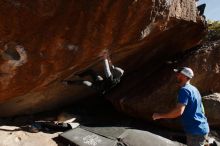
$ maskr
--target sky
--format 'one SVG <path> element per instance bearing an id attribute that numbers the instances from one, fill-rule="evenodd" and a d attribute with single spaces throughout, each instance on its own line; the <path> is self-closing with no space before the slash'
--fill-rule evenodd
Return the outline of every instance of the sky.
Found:
<path id="1" fill-rule="evenodd" d="M 204 13 L 205 15 L 207 20 L 216 20 L 220 21 L 220 0 L 199 0 L 199 3 L 197 4 L 201 4 L 206 3 L 205 13 Z"/>

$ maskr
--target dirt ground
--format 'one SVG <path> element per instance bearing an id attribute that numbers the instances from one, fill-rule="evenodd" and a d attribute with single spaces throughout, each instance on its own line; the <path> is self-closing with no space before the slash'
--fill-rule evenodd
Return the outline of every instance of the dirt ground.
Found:
<path id="1" fill-rule="evenodd" d="M 60 132 L 52 133 L 43 133 L 45 132 L 32 133 L 18 128 L 20 127 L 10 126 L 0 126 L 0 145 L 3 146 L 62 146 L 62 145 L 54 141 L 53 138 L 57 137 Z"/>

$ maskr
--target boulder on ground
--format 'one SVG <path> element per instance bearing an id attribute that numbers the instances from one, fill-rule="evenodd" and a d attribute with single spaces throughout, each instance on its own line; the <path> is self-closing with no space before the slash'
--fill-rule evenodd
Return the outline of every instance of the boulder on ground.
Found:
<path id="1" fill-rule="evenodd" d="M 122 0 L 118 1 L 110 0 L 101 1 L 73 0 L 66 1 L 60 0 L 52 0 L 48 1 L 44 0 L 26 1 L 19 0 L 15 1 L 0 1 L 0 37 L 0 71 L 1 75 L 0 82 L 0 116 L 12 116 L 22 114 L 29 114 L 61 107 L 67 105 L 92 94 L 93 92 L 87 88 L 76 86 L 67 87 L 62 85 L 60 81 L 64 79 L 75 79 L 74 75 L 91 67 L 101 73 L 102 70 L 100 54 L 106 48 L 109 50 L 113 63 L 118 65 L 124 69 L 127 75 L 135 74 L 137 69 L 145 70 L 146 75 L 150 74 L 157 69 L 163 61 L 177 53 L 197 45 L 206 32 L 206 26 L 203 17 L 199 16 L 194 0 L 177 0 L 173 1 L 161 0 Z M 138 82 L 142 80 L 143 76 L 139 77 L 135 75 L 132 82 Z M 126 80 L 128 84 L 132 81 Z"/>

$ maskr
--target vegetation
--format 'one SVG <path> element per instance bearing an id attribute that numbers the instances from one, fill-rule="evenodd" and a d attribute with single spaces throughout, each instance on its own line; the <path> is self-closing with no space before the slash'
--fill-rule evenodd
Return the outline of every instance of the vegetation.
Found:
<path id="1" fill-rule="evenodd" d="M 209 28 L 211 30 L 215 30 L 220 31 L 220 21 L 214 21 L 208 20 Z"/>
<path id="2" fill-rule="evenodd" d="M 207 40 L 213 41 L 218 40 L 220 39 L 220 21 L 214 21 L 208 20 L 208 31 Z"/>

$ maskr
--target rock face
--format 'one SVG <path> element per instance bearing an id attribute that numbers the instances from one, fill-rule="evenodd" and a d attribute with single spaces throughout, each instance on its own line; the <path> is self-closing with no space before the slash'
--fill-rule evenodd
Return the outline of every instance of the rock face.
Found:
<path id="1" fill-rule="evenodd" d="M 205 109 L 206 113 L 210 126 L 216 127 L 220 127 L 220 120 L 218 115 L 220 114 L 219 105 L 220 81 L 220 74 L 219 70 L 220 62 L 220 41 L 216 41 L 204 46 L 199 49 L 190 51 L 190 52 L 183 54 L 176 58 L 172 60 L 168 61 L 152 74 L 148 76 L 144 76 L 147 74 L 147 70 L 141 70 L 134 76 L 143 76 L 142 80 L 140 80 L 134 83 L 126 84 L 130 81 L 135 77 L 131 75 L 120 86 L 120 92 L 116 92 L 109 96 L 109 98 L 118 109 L 130 115 L 145 119 L 152 120 L 152 114 L 155 112 L 166 112 L 176 105 L 177 96 L 178 88 L 175 82 L 175 73 L 173 72 L 173 68 L 183 66 L 188 66 L 194 70 L 195 76 L 190 82 L 197 87 L 200 91 L 202 95 L 207 95 L 203 99 Z M 160 123 L 163 124 L 167 127 L 174 127 L 175 123 L 173 120 L 165 120 Z M 211 93 L 217 93 L 213 94 L 209 95 Z"/>
<path id="2" fill-rule="evenodd" d="M 213 94 L 209 94 L 211 95 L 204 96 L 204 102 L 203 100 L 205 107 L 206 105 L 205 111 L 207 115 L 208 120 L 210 123 L 216 127 L 218 127 L 216 126 L 220 127 L 219 124 L 220 119 L 219 116 L 216 115 L 219 115 L 220 111 L 220 93 L 215 93 Z"/>
<path id="3" fill-rule="evenodd" d="M 99 0 L 88 1 L 84 0 L 79 1 L 75 0 L 64 1 L 62 0 L 37 0 L 33 1 L 13 0 L 1 0 L 0 5 L 0 50 L 1 54 L 0 65 L 0 109 L 1 111 L 0 116 L 9 116 L 32 113 L 59 107 L 73 102 L 92 93 L 89 89 L 77 86 L 67 87 L 63 86 L 59 81 L 67 78 L 74 77 L 75 73 L 79 72 L 91 67 L 98 71 L 102 71 L 99 54 L 106 48 L 110 51 L 113 63 L 118 65 L 125 69 L 127 75 L 129 75 L 124 84 L 133 83 L 127 87 L 123 87 L 124 90 L 132 89 L 136 83 L 148 78 L 148 75 L 158 69 L 163 61 L 177 53 L 181 52 L 198 44 L 206 31 L 206 28 L 202 17 L 198 16 L 196 6 L 194 0 L 187 0 L 183 1 L 177 0 L 172 1 L 166 0 L 122 0 L 118 1 L 108 0 L 103 1 Z M 146 97 L 145 93 L 141 89 L 153 91 L 148 86 L 146 80 L 138 90 L 142 94 L 133 96 L 132 98 Z M 139 70 L 144 70 L 144 75 L 140 76 L 134 75 Z M 122 96 L 126 97 L 127 93 Z M 134 94 L 136 90 L 132 90 Z"/>

